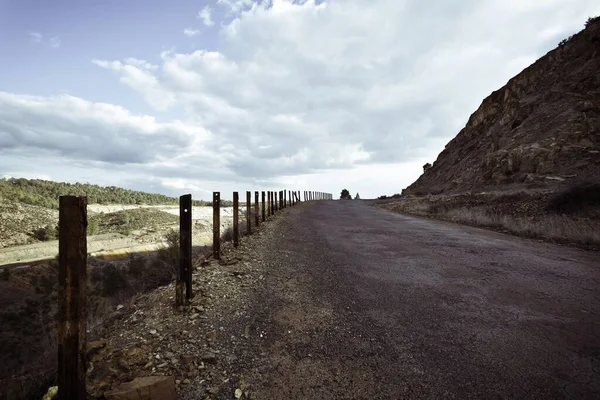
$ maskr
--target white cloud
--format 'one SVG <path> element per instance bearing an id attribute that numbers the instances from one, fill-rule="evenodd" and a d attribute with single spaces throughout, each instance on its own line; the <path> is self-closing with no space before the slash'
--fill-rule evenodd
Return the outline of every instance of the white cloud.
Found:
<path id="1" fill-rule="evenodd" d="M 187 28 L 183 31 L 186 36 L 191 37 L 199 35 L 201 32 L 200 30 L 196 30 L 189 28 Z"/>
<path id="2" fill-rule="evenodd" d="M 214 21 L 212 19 L 211 15 L 212 11 L 211 7 L 207 5 L 207 6 L 203 7 L 201 11 L 198 13 L 198 17 L 202 20 L 203 24 L 207 26 L 211 26 L 214 25 Z"/>
<path id="3" fill-rule="evenodd" d="M 35 32 L 31 32 L 29 33 L 30 41 L 33 43 L 40 43 L 42 40 L 43 36 L 41 33 Z"/>
<path id="4" fill-rule="evenodd" d="M 243 11 L 251 8 L 256 4 L 261 4 L 257 1 L 249 0 L 217 0 L 217 4 L 225 8 L 228 15 L 236 15 Z M 261 3 L 266 5 L 270 2 L 266 0 Z"/>
<path id="5" fill-rule="evenodd" d="M 600 5 L 590 0 L 524 2 L 520 0 L 466 0 L 462 2 L 390 0 L 269 1 L 219 0 L 217 4 L 231 19 L 220 24 L 218 49 L 184 52 L 172 50 L 161 52 L 158 66 L 142 59 L 95 60 L 94 64 L 112 71 L 121 82 L 140 94 L 159 114 L 167 109 L 185 113 L 185 119 L 166 126 L 153 120 L 151 124 L 177 143 L 185 143 L 186 132 L 202 132 L 202 150 L 193 150 L 191 146 L 153 147 L 155 154 L 145 149 L 140 157 L 123 152 L 120 162 L 128 157 L 145 164 L 135 173 L 159 176 L 152 184 L 162 188 L 186 185 L 202 190 L 212 187 L 230 188 L 240 183 L 270 186 L 298 178 L 293 182 L 326 191 L 328 187 L 346 186 L 364 197 L 400 191 L 421 173 L 424 162 L 432 162 L 445 145 L 460 130 L 484 98 L 571 33 L 581 29 L 588 16 L 600 14 Z M 59 99 L 64 108 L 58 115 L 49 111 L 57 98 L 39 98 L 35 101 L 12 103 L 12 124 L 20 128 L 20 143 L 0 128 L 0 144 L 54 146 L 43 142 L 43 136 L 67 131 L 91 140 L 89 132 L 97 132 L 97 119 L 74 122 L 66 104 L 78 101 Z M 106 117 L 99 132 L 108 136 L 115 150 L 146 139 L 135 123 L 118 135 L 109 133 L 115 123 Z M 80 115 L 98 115 L 93 106 L 88 106 Z M 37 132 L 30 132 L 31 121 L 39 121 Z M 8 117 L 0 111 L 0 123 Z M 129 115 L 127 121 L 141 117 Z"/>
<path id="6" fill-rule="evenodd" d="M 59 48 L 61 44 L 59 37 L 52 37 L 49 42 L 50 42 L 50 46 L 53 48 Z"/>

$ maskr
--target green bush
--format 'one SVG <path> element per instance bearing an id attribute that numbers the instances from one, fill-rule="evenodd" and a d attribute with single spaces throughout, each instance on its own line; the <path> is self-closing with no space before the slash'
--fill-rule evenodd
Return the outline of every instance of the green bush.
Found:
<path id="1" fill-rule="evenodd" d="M 41 241 L 57 240 L 58 236 L 58 226 L 54 225 L 47 225 L 45 226 L 37 229 L 33 231 L 32 236 Z"/>

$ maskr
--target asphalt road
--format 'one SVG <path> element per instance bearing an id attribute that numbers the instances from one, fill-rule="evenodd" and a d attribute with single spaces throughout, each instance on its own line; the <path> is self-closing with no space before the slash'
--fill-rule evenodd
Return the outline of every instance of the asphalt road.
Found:
<path id="1" fill-rule="evenodd" d="M 600 398 L 600 254 L 522 239 L 474 228 L 406 216 L 386 211 L 355 201 L 337 201 L 287 208 L 275 229 L 266 261 L 269 272 L 264 292 L 256 299 L 253 331 L 260 332 L 260 338 L 239 357 L 247 362 L 241 380 L 251 385 L 254 399 L 301 399 L 498 398 L 583 399 Z"/>

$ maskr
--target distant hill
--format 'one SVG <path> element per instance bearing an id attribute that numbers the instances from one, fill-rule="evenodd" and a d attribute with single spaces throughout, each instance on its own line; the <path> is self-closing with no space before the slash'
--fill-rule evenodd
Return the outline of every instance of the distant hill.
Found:
<path id="1" fill-rule="evenodd" d="M 63 195 L 70 195 L 87 196 L 89 204 L 97 203 L 102 204 L 133 204 L 156 205 L 179 204 L 179 199 L 159 194 L 146 193 L 112 186 L 104 187 L 87 183 L 72 183 L 56 182 L 36 179 L 12 178 L 0 179 L 0 198 L 18 203 L 44 207 L 52 209 L 58 209 L 58 198 Z M 207 202 L 200 200 L 194 200 L 192 205 L 199 206 L 207 205 Z"/>
<path id="2" fill-rule="evenodd" d="M 402 193 L 419 195 L 485 191 L 517 187 L 550 189 L 582 181 L 600 179 L 600 17 L 589 19 L 584 30 L 561 42 L 558 47 L 542 57 L 484 100 L 478 110 L 473 113 L 464 128 L 446 146 L 432 165 L 426 164 L 422 175 Z"/>

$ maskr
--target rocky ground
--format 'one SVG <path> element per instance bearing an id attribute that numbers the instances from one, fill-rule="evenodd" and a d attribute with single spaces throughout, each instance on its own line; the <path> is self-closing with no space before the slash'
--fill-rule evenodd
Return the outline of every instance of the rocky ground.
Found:
<path id="1" fill-rule="evenodd" d="M 93 396 L 100 397 L 133 378 L 151 375 L 175 377 L 178 398 L 185 399 L 213 398 L 234 398 L 235 392 L 240 389 L 244 398 L 253 398 L 252 390 L 246 382 L 241 381 L 235 370 L 240 364 L 233 351 L 251 338 L 261 338 L 261 332 L 251 325 L 250 312 L 254 304 L 253 297 L 264 284 L 265 275 L 269 273 L 263 262 L 264 254 L 260 252 L 272 238 L 273 230 L 262 228 L 244 239 L 239 247 L 225 246 L 223 259 L 219 261 L 211 259 L 195 261 L 193 279 L 194 297 L 188 306 L 175 308 L 175 289 L 173 284 L 161 288 L 150 293 L 137 296 L 118 307 L 108 323 L 89 343 L 90 367 L 88 389 Z M 276 216 L 267 225 L 278 224 L 280 216 Z"/>

